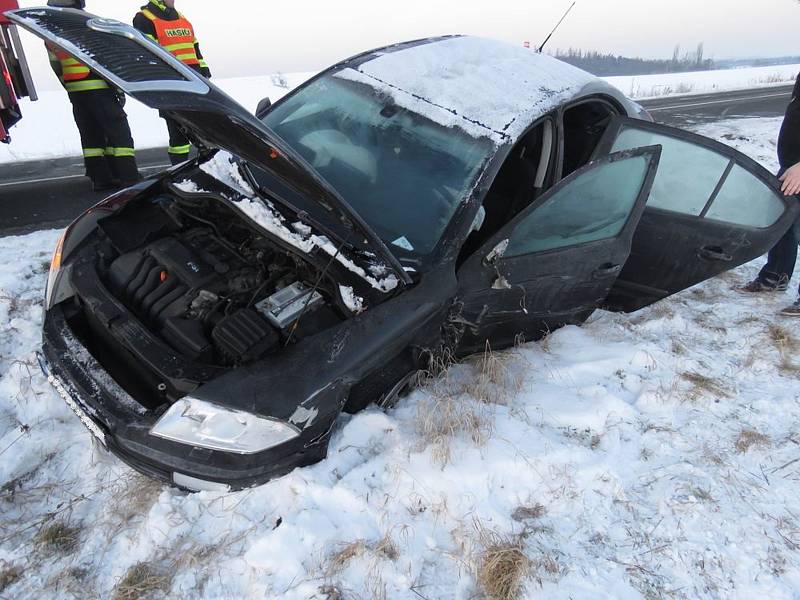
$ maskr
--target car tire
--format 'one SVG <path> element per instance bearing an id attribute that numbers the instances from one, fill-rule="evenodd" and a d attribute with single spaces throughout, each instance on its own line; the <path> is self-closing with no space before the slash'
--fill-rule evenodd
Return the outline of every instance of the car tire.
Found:
<path id="1" fill-rule="evenodd" d="M 415 370 L 405 375 L 387 392 L 383 396 L 376 404 L 382 409 L 387 410 L 394 407 L 399 400 L 408 396 L 417 386 L 422 372 Z"/>

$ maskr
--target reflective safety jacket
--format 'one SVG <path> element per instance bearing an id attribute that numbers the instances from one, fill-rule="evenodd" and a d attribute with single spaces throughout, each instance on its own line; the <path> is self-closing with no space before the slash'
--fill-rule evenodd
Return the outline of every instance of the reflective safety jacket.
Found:
<path id="1" fill-rule="evenodd" d="M 87 66 L 63 51 L 50 44 L 46 44 L 51 65 L 67 91 L 71 93 L 103 89 L 109 89 L 109 84 Z"/>
<path id="2" fill-rule="evenodd" d="M 205 76 L 210 76 L 209 69 L 202 56 L 191 22 L 173 8 L 168 8 L 159 0 L 152 0 L 143 7 L 133 20 L 134 27 L 156 42 L 179 60 Z"/>

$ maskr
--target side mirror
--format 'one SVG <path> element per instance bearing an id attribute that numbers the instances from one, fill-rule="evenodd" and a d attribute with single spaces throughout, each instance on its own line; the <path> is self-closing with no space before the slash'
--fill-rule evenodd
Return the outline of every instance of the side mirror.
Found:
<path id="1" fill-rule="evenodd" d="M 490 253 L 485 256 L 483 260 L 484 265 L 489 266 L 495 265 L 498 261 L 505 253 L 509 245 L 509 239 L 504 239 L 495 246 Z"/>
<path id="2" fill-rule="evenodd" d="M 259 102 L 256 109 L 255 114 L 258 119 L 262 119 L 269 111 L 271 107 L 271 101 L 269 97 L 266 97 Z"/>

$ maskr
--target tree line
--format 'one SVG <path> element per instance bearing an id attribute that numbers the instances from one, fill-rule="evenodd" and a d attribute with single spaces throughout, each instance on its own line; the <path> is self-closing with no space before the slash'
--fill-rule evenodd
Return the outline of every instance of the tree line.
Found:
<path id="1" fill-rule="evenodd" d="M 559 59 L 598 76 L 658 74 L 711 70 L 715 68 L 714 60 L 704 56 L 704 44 L 700 43 L 695 50 L 682 52 L 680 45 L 676 46 L 671 59 L 650 59 L 626 57 L 607 53 L 570 48 L 566 50 L 556 50 L 554 56 Z"/>

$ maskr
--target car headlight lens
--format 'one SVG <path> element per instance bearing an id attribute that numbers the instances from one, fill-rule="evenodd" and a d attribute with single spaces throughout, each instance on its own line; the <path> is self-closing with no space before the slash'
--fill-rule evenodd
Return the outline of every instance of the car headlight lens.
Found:
<path id="1" fill-rule="evenodd" d="M 65 240 L 68 230 L 65 230 L 58 240 L 52 259 L 51 263 L 46 287 L 45 300 L 45 307 L 49 309 L 52 304 L 53 293 L 55 288 L 56 281 L 60 272 L 62 260 L 63 248 Z"/>
<path id="2" fill-rule="evenodd" d="M 186 397 L 173 404 L 151 429 L 151 435 L 194 446 L 240 454 L 251 454 L 263 451 L 289 441 L 299 436 L 299 430 L 287 423 L 258 416 L 248 412 L 229 409 L 191 397 Z"/>

